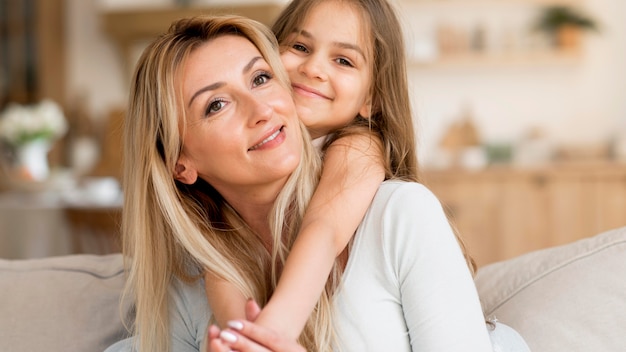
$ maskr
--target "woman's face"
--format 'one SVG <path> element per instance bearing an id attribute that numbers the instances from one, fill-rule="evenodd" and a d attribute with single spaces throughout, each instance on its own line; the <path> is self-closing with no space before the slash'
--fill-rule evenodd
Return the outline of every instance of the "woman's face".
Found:
<path id="1" fill-rule="evenodd" d="M 292 84 L 299 117 L 307 127 L 314 138 L 327 134 L 350 123 L 359 114 L 365 117 L 370 117 L 370 88 L 372 83 L 371 65 L 369 58 L 369 43 L 364 40 L 364 28 L 358 11 L 350 4 L 334 1 L 325 1 L 313 7 L 299 29 L 300 33 L 293 33 L 286 39 L 291 46 L 282 52 L 281 57 Z"/>
<path id="2" fill-rule="evenodd" d="M 300 158 L 302 138 L 291 93 L 273 77 L 273 71 L 255 46 L 245 38 L 233 35 L 224 35 L 211 40 L 194 50 L 183 64 L 179 77 L 183 90 L 183 108 L 187 115 L 186 126 L 180 126 L 183 133 L 183 149 L 176 168 L 176 178 L 182 182 L 191 184 L 199 177 L 208 182 L 228 200 L 234 196 L 249 195 L 253 196 L 276 195 L 299 162 Z"/>

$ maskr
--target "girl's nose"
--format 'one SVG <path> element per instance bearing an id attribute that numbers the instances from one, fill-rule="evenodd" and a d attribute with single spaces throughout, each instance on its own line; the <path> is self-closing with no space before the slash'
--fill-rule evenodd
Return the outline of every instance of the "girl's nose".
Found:
<path id="1" fill-rule="evenodd" d="M 309 78 L 318 79 L 324 81 L 328 78 L 326 70 L 325 65 L 322 59 L 314 55 L 310 55 L 299 67 L 299 72 Z"/>

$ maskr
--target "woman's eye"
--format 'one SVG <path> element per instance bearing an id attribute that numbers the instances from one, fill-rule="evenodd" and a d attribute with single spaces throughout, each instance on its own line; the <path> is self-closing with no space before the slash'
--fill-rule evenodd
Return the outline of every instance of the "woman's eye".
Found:
<path id="1" fill-rule="evenodd" d="M 215 113 L 218 112 L 224 107 L 225 103 L 223 100 L 214 100 L 216 101 L 212 101 L 207 108 L 206 111 L 205 115 L 207 115 L 207 116 Z"/>
<path id="2" fill-rule="evenodd" d="M 254 87 L 262 85 L 266 83 L 272 78 L 271 74 L 267 73 L 268 72 L 263 72 L 254 77 L 253 82 Z"/>

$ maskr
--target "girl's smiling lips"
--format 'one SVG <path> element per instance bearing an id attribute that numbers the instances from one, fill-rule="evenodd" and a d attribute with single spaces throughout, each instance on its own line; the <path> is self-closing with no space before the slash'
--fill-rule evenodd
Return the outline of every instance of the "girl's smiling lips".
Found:
<path id="1" fill-rule="evenodd" d="M 281 143 L 285 138 L 283 130 L 284 130 L 284 126 L 281 126 L 275 130 L 271 133 L 265 137 L 258 143 L 248 149 L 248 151 L 252 151 L 267 146 L 272 146 Z"/>
<path id="2" fill-rule="evenodd" d="M 325 99 L 332 100 L 331 98 L 325 95 L 319 91 L 304 85 L 295 83 L 292 83 L 292 86 L 295 93 L 302 95 L 321 98 Z"/>

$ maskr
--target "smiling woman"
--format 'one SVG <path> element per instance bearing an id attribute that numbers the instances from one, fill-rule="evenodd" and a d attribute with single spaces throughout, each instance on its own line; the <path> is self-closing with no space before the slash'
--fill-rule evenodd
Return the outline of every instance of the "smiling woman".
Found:
<path id="1" fill-rule="evenodd" d="M 144 51 L 136 69 L 125 127 L 124 210 L 122 223 L 123 249 L 129 259 L 128 293 L 132 292 L 137 304 L 136 341 L 141 351 L 185 351 L 190 345 L 181 337 L 178 323 L 169 324 L 169 283 L 174 282 L 196 282 L 201 273 L 209 273 L 233 283 L 241 293 L 266 303 L 272 289 L 271 279 L 277 270 L 278 258 L 284 258 L 295 237 L 301 217 L 316 183 L 319 158 L 311 145 L 304 142 L 307 132 L 297 118 L 286 74 L 281 64 L 273 34 L 261 24 L 241 17 L 201 17 L 181 20 Z M 208 320 L 199 319 L 194 326 L 199 342 L 203 340 Z M 198 311 L 210 314 L 210 310 L 206 307 Z"/>

